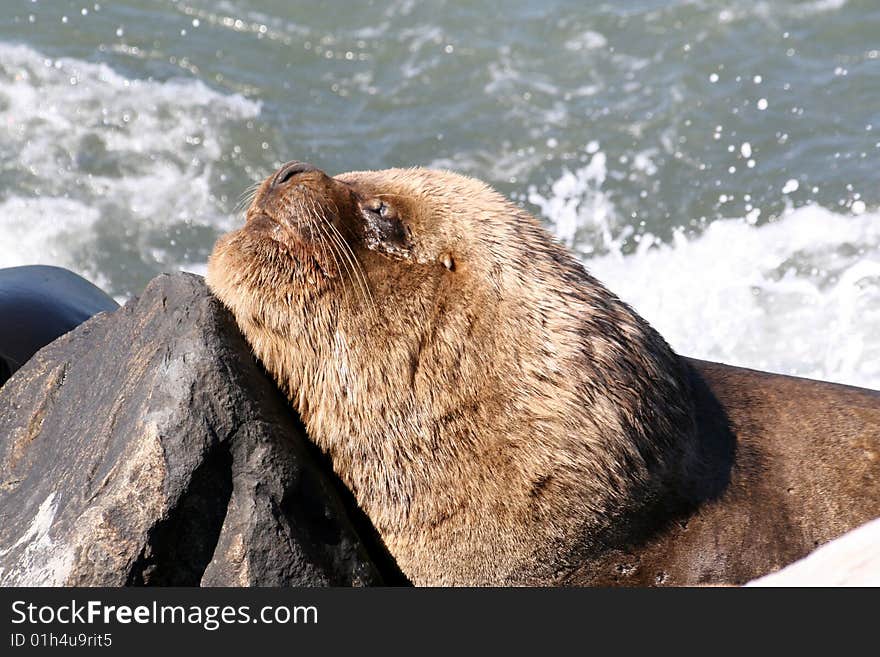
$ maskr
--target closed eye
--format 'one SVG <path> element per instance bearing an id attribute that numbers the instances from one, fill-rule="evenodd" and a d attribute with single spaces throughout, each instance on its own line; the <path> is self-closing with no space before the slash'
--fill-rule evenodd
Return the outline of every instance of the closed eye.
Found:
<path id="1" fill-rule="evenodd" d="M 370 213 L 380 217 L 387 217 L 390 213 L 389 206 L 383 201 L 379 200 L 375 200 L 365 205 L 365 209 Z"/>
<path id="2" fill-rule="evenodd" d="M 366 220 L 365 224 L 367 242 L 378 250 L 389 252 L 409 247 L 409 229 L 400 219 L 395 207 L 378 198 L 372 198 L 362 203 L 362 211 Z"/>

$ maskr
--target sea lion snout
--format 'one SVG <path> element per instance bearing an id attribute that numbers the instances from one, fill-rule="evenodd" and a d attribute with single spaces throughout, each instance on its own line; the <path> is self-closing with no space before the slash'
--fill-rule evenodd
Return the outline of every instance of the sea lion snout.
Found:
<path id="1" fill-rule="evenodd" d="M 314 165 L 304 162 L 293 160 L 286 163 L 265 179 L 255 195 L 247 213 L 249 221 L 255 218 L 259 221 L 264 216 L 270 219 L 273 223 L 293 231 L 299 237 L 300 230 L 313 224 L 317 214 L 326 215 L 332 203 L 334 210 L 339 207 L 340 197 L 337 182 Z"/>
<path id="2" fill-rule="evenodd" d="M 294 178 L 303 173 L 316 172 L 323 174 L 313 165 L 303 162 L 294 160 L 288 162 L 281 166 L 271 179 L 270 188 L 275 189 Z"/>

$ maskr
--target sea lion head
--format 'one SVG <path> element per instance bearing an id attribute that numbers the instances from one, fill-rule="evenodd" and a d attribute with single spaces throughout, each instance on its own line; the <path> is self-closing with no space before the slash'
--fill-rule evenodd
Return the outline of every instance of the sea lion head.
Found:
<path id="1" fill-rule="evenodd" d="M 596 280 L 528 214 L 483 183 L 452 172 L 421 169 L 352 172 L 332 177 L 310 165 L 291 161 L 259 185 L 242 228 L 220 238 L 209 262 L 207 284 L 232 313 L 252 347 L 301 415 L 312 440 L 326 452 L 408 577 L 420 584 L 531 583 L 563 572 L 572 558 L 617 518 L 652 502 L 671 481 L 687 450 L 694 423 L 688 385 L 679 359 L 654 330 Z"/>
<path id="2" fill-rule="evenodd" d="M 377 307 L 374 291 L 399 296 L 402 291 L 395 286 L 384 287 L 385 279 L 400 284 L 396 272 L 407 271 L 409 277 L 436 282 L 445 272 L 454 272 L 457 267 L 486 268 L 485 252 L 473 254 L 468 234 L 473 227 L 468 220 L 458 220 L 468 213 L 483 214 L 488 222 L 498 211 L 507 211 L 507 202 L 481 182 L 448 172 L 419 169 L 355 172 L 332 177 L 306 163 L 289 162 L 260 184 L 247 211 L 245 227 L 223 238 L 217 245 L 215 257 L 244 255 L 249 263 L 256 258 L 263 266 L 256 269 L 262 278 L 256 288 L 264 295 L 269 276 L 275 290 L 298 300 L 294 305 L 305 308 L 329 290 L 348 299 L 358 297 L 377 311 L 391 307 L 385 295 Z M 367 308 L 355 302 L 347 311 L 362 312 Z M 213 269 L 208 281 L 219 282 Z M 266 319 L 276 318 L 271 312 Z"/>

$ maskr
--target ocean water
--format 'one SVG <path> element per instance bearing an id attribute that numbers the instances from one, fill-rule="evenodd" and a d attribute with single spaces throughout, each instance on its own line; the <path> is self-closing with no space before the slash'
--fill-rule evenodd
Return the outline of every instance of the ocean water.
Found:
<path id="1" fill-rule="evenodd" d="M 746 366 L 880 388 L 880 3 L 874 0 L 640 0 L 597 3 L 544 0 L 489 0 L 290 3 L 282 0 L 0 0 L 0 267 L 43 262 L 71 267 L 124 301 L 160 271 L 202 270 L 215 238 L 241 220 L 235 206 L 243 190 L 287 159 L 307 160 L 330 172 L 415 165 L 446 167 L 484 179 L 537 216 L 580 256 L 586 267 L 654 324 L 680 353 Z"/>

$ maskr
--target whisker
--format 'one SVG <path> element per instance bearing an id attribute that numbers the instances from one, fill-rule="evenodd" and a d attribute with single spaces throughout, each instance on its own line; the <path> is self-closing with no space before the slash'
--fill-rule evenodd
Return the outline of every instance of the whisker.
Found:
<path id="1" fill-rule="evenodd" d="M 320 245 L 321 249 L 322 256 L 325 261 L 327 260 L 326 253 L 324 249 L 323 241 L 318 242 L 315 238 L 314 227 L 314 223 L 307 219 L 306 224 L 308 228 L 310 241 L 314 243 L 316 242 Z M 297 203 L 302 215 L 305 211 L 303 207 L 301 203 L 298 200 Z"/>
<path id="2" fill-rule="evenodd" d="M 355 284 L 355 279 L 364 303 L 375 308 L 375 304 L 365 276 L 356 257 L 331 221 L 327 217 L 322 208 L 321 213 L 322 220 L 326 225 L 328 234 L 332 242 L 335 243 L 340 254 L 350 266 L 352 276 L 352 283 Z"/>
<path id="3" fill-rule="evenodd" d="M 345 274 L 353 284 L 352 275 L 347 264 L 343 261 L 341 261 L 337 246 L 329 239 L 325 227 L 320 223 L 316 223 L 317 227 L 324 241 L 332 254 L 334 263 L 337 269 Z"/>
<path id="4" fill-rule="evenodd" d="M 317 225 L 318 229 L 334 257 L 334 261 L 338 269 L 344 272 L 355 290 L 362 296 L 363 294 L 358 285 L 352 268 L 350 264 L 341 252 L 339 246 L 332 238 L 323 222 L 318 221 Z"/>
<path id="5" fill-rule="evenodd" d="M 262 184 L 262 180 L 258 180 L 249 185 L 246 189 L 247 192 L 252 191 L 258 189 Z"/>
<path id="6" fill-rule="evenodd" d="M 355 271 L 365 301 L 369 302 L 369 305 L 375 308 L 375 300 L 370 289 L 366 275 L 361 264 L 351 248 L 345 241 L 338 229 L 332 223 L 328 221 L 329 229 L 334 233 L 334 237 L 345 255 L 345 257 L 352 262 L 352 266 Z"/>
<path id="7" fill-rule="evenodd" d="M 351 259 L 338 239 L 331 231 L 327 224 L 322 227 L 331 244 L 333 244 L 336 251 L 346 265 L 346 269 L 350 272 L 350 279 L 357 291 L 363 302 L 368 302 L 368 292 L 364 285 L 356 265 Z"/>
<path id="8" fill-rule="evenodd" d="M 328 244 L 324 233 L 321 229 L 319 217 L 313 212 L 306 209 L 304 203 L 298 201 L 302 212 L 309 215 L 309 225 L 310 235 L 314 241 L 313 227 L 318 229 L 318 235 L 319 239 L 317 241 L 320 247 L 323 259 L 329 263 L 328 250 L 333 257 L 332 260 L 335 268 L 338 274 L 340 269 L 338 258 L 332 249 L 331 245 Z"/>
<path id="9" fill-rule="evenodd" d="M 244 210 L 251 204 L 262 183 L 259 181 L 250 185 L 242 192 L 237 201 L 233 211 L 234 214 L 238 214 Z"/>
<path id="10" fill-rule="evenodd" d="M 355 276 L 347 262 L 339 256 L 341 255 L 338 248 L 333 242 L 330 236 L 323 225 L 322 216 L 318 213 L 318 209 L 314 201 L 310 198 L 310 206 L 309 215 L 314 218 L 315 223 L 322 237 L 322 246 L 326 243 L 334 257 L 334 263 L 337 269 L 344 271 L 353 285 L 355 284 Z M 339 266 L 341 261 L 342 267 Z"/>
<path id="11" fill-rule="evenodd" d="M 362 279 L 363 286 L 365 287 L 367 296 L 369 296 L 370 301 L 375 309 L 375 301 L 369 286 L 367 277 L 362 265 L 353 250 L 337 227 L 331 221 L 327 219 L 325 214 L 325 219 L 333 231 L 336 235 L 338 240 L 342 245 L 347 250 L 354 262 Z M 335 203 L 332 199 L 327 199 L 333 207 L 336 217 L 340 216 L 339 210 Z"/>
<path id="12" fill-rule="evenodd" d="M 373 297 L 364 271 L 356 255 L 346 241 L 336 226 L 324 214 L 323 219 L 335 235 L 335 239 L 341 248 L 347 253 L 346 258 L 352 263 L 352 267 L 356 270 L 359 283 L 362 289 L 362 293 L 365 301 L 369 301 L 370 306 L 375 310 L 375 301 Z M 338 209 L 332 201 L 330 201 L 334 206 L 338 217 Z"/>

